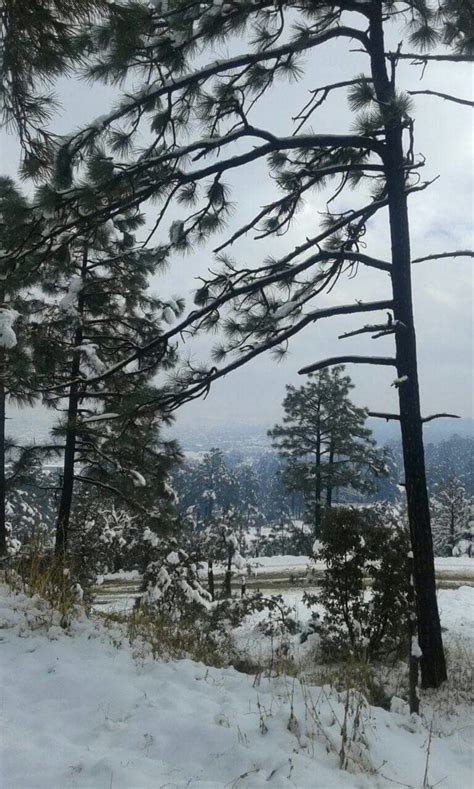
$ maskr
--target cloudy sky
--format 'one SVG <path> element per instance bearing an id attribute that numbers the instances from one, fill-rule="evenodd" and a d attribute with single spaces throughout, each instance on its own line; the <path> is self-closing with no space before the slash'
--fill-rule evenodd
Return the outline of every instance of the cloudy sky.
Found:
<path id="1" fill-rule="evenodd" d="M 472 248 L 472 125 L 470 108 L 426 96 L 414 96 L 415 152 L 426 156 L 423 179 L 439 178 L 429 189 L 409 199 L 413 257 L 455 249 Z M 455 259 L 414 265 L 413 275 L 423 409 L 425 414 L 445 410 L 469 417 L 473 413 L 472 259 Z M 374 341 L 362 337 L 338 342 L 337 335 L 363 324 L 356 316 L 331 320 L 309 327 L 293 341 L 286 359 L 279 364 L 263 356 L 214 385 L 206 401 L 190 403 L 178 415 L 179 427 L 215 425 L 231 422 L 269 425 L 280 417 L 285 384 L 299 385 L 305 381 L 296 372 L 301 366 L 340 353 L 374 353 Z M 291 133 L 291 118 L 307 100 L 309 89 L 358 75 L 367 67 L 361 54 L 347 52 L 347 44 L 320 47 L 305 61 L 306 75 L 299 83 L 281 84 L 261 102 L 254 122 L 276 133 Z M 232 255 L 243 265 L 259 265 L 269 253 L 282 255 L 307 236 L 315 235 L 320 211 L 325 210 L 325 194 L 313 194 L 307 200 L 290 233 L 277 241 L 255 241 L 251 233 L 232 248 Z M 110 89 L 68 81 L 61 83 L 58 92 L 64 109 L 54 122 L 55 131 L 67 133 L 106 111 L 114 96 Z M 400 84 L 411 90 L 427 88 L 472 98 L 472 70 L 468 64 L 431 63 L 420 82 L 422 69 L 405 63 L 399 67 Z M 276 192 L 263 167 L 252 165 L 228 178 L 236 208 L 226 232 L 249 220 Z M 391 368 L 351 366 L 348 370 L 356 385 L 354 400 L 375 410 L 396 410 L 396 392 L 390 385 L 395 373 Z M 158 295 L 186 294 L 189 304 L 196 279 L 212 262 L 211 246 L 174 259 L 169 271 L 151 284 Z M 390 298 L 389 279 L 383 272 L 362 269 L 354 280 L 341 279 L 332 294 L 312 306 Z M 313 131 L 343 133 L 350 129 L 353 120 L 343 93 L 335 93 L 312 120 Z M 381 212 L 368 227 L 367 253 L 389 259 L 386 212 Z M 0 171 L 14 176 L 19 156 L 15 138 L 4 133 L 2 137 Z M 195 360 L 206 359 L 216 337 L 199 340 L 184 350 Z M 363 196 L 349 192 L 337 206 L 343 210 L 363 204 Z M 377 340 L 376 354 L 391 354 L 391 339 Z M 209 55 L 209 61 L 226 55 L 224 47 Z M 148 212 L 151 221 L 156 208 Z"/>

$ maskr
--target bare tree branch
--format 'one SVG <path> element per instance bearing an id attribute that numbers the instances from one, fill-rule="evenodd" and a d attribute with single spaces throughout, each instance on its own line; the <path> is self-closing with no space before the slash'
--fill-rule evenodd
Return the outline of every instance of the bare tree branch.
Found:
<path id="1" fill-rule="evenodd" d="M 464 99 L 440 92 L 427 89 L 425 90 L 414 90 L 408 91 L 408 95 L 421 95 L 421 94 L 438 97 L 443 99 L 449 101 L 463 105 L 474 107 L 474 101 Z"/>
<path id="2" fill-rule="evenodd" d="M 385 54 L 388 59 L 396 61 L 401 59 L 410 60 L 415 64 L 423 64 L 429 61 L 437 61 L 442 62 L 446 61 L 451 62 L 474 62 L 474 56 L 469 54 L 452 54 L 448 55 L 444 54 L 427 54 L 413 53 L 389 52 Z"/>
<path id="3" fill-rule="evenodd" d="M 390 357 L 356 356 L 351 355 L 345 356 L 332 357 L 315 363 L 300 369 L 297 374 L 306 374 L 326 368 L 334 365 L 351 363 L 360 364 L 366 364 L 388 366 L 396 366 L 397 363 L 395 358 Z"/>
<path id="4" fill-rule="evenodd" d="M 457 419 L 462 418 L 458 415 L 446 413 L 440 413 L 438 414 L 434 414 L 429 416 L 422 419 L 423 424 L 424 423 L 440 418 L 455 418 Z"/>
<path id="5" fill-rule="evenodd" d="M 412 260 L 412 264 L 433 260 L 440 259 L 448 258 L 467 257 L 474 257 L 474 251 L 470 250 L 458 250 L 458 251 L 439 253 L 432 254 L 418 258 Z"/>
<path id="6" fill-rule="evenodd" d="M 399 414 L 380 412 L 375 412 L 369 411 L 368 414 L 369 417 L 384 419 L 387 421 L 393 420 L 400 421 L 400 416 Z M 421 419 L 423 423 L 429 422 L 436 419 L 443 418 L 455 418 L 457 419 L 462 418 L 458 415 L 446 413 L 437 413 Z"/>
<path id="7" fill-rule="evenodd" d="M 358 329 L 348 332 L 346 332 L 338 336 L 338 339 L 343 339 L 362 334 L 376 332 L 383 334 L 393 333 L 396 329 L 396 325 L 386 323 L 388 324 L 380 324 L 366 325 Z"/>

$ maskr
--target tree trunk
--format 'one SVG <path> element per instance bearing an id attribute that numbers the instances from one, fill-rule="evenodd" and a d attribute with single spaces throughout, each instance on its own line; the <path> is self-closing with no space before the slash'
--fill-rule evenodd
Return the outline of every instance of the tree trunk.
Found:
<path id="1" fill-rule="evenodd" d="M 66 437 L 64 460 L 63 464 L 62 485 L 56 528 L 55 551 L 57 556 L 63 556 L 67 550 L 70 516 L 74 485 L 74 478 L 76 445 L 77 417 L 79 400 L 77 384 L 71 384 L 68 402 Z M 77 352 L 71 368 L 71 377 L 75 377 L 79 371 L 79 352 Z"/>
<path id="2" fill-rule="evenodd" d="M 400 119 L 386 121 L 385 132 L 386 149 L 384 159 L 389 212 L 392 259 L 391 279 L 394 304 L 394 318 L 404 325 L 395 332 L 397 372 L 402 381 L 398 386 L 402 440 L 408 513 L 413 559 L 419 644 L 423 655 L 420 661 L 422 687 L 437 687 L 447 678 L 436 592 L 434 562 L 425 466 L 417 364 L 416 341 L 412 299 L 410 243 L 402 135 L 404 130 Z M 393 102 L 394 87 L 388 78 L 385 61 L 381 2 L 376 2 L 373 7 L 370 23 L 370 49 L 372 72 L 377 98 L 382 102 Z"/>
<path id="3" fill-rule="evenodd" d="M 317 431 L 317 442 L 315 458 L 315 497 L 314 520 L 314 536 L 318 537 L 319 535 L 321 519 L 321 448 L 321 442 L 319 430 Z"/>
<path id="4" fill-rule="evenodd" d="M 81 397 L 78 384 L 74 383 L 70 385 L 68 401 L 66 435 L 61 494 L 56 525 L 55 550 L 56 555 L 62 557 L 66 552 L 68 544 L 70 515 L 74 488 L 74 479 L 76 448 L 77 424 L 78 407 Z M 74 345 L 76 349 L 82 344 L 83 334 L 82 320 L 84 308 L 83 296 L 81 291 L 78 298 L 78 318 L 79 322 L 74 337 Z M 70 373 L 71 380 L 75 381 L 79 377 L 80 367 L 80 350 L 74 350 Z M 85 281 L 87 270 L 88 247 L 85 243 L 81 271 L 81 279 Z"/>
<path id="5" fill-rule="evenodd" d="M 333 443 L 331 438 L 331 443 L 330 448 L 328 466 L 328 482 L 326 492 L 326 507 L 328 510 L 332 508 L 333 485 L 332 469 L 334 458 L 334 448 Z"/>
<path id="6" fill-rule="evenodd" d="M 232 554 L 229 553 L 227 561 L 227 565 L 224 578 L 223 592 L 223 596 L 227 598 L 231 598 L 231 587 L 232 565 Z"/>
<path id="7" fill-rule="evenodd" d="M 5 463 L 5 431 L 6 409 L 6 401 L 5 386 L 3 377 L 5 370 L 5 351 L 0 348 L 0 556 L 6 556 L 7 552 L 6 508 L 6 486 Z"/>
<path id="8" fill-rule="evenodd" d="M 408 577 L 407 600 L 408 634 L 408 645 L 409 653 L 408 657 L 409 663 L 409 699 L 410 713 L 419 713 L 418 682 L 418 657 L 414 653 L 413 640 L 416 635 L 415 591 L 414 588 L 413 559 L 410 555 L 408 562 Z"/>

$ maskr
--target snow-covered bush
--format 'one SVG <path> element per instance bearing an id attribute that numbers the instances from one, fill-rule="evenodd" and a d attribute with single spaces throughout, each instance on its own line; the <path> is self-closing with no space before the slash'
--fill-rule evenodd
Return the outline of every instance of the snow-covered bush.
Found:
<path id="1" fill-rule="evenodd" d="M 434 553 L 438 556 L 462 555 L 468 552 L 468 548 L 471 541 L 469 537 L 469 528 L 470 502 L 462 480 L 454 476 L 449 476 L 440 484 L 436 488 L 430 502 Z"/>
<path id="2" fill-rule="evenodd" d="M 325 618 L 315 625 L 321 636 L 322 649 L 328 655 L 354 656 L 359 659 L 368 659 L 405 652 L 408 634 L 408 609 L 407 596 L 409 572 L 408 567 L 409 544 L 407 532 L 394 507 L 380 506 L 362 511 L 347 507 L 339 507 L 326 514 L 322 523 L 320 539 L 315 546 L 315 558 L 324 562 L 326 566 L 320 595 L 305 594 L 305 601 L 310 606 L 320 602 L 326 610 Z"/>
<path id="3" fill-rule="evenodd" d="M 467 521 L 464 528 L 458 530 L 453 544 L 452 555 L 457 557 L 464 556 L 474 557 L 474 505 L 472 502 L 468 508 Z"/>
<path id="4" fill-rule="evenodd" d="M 196 611 L 209 610 L 211 605 L 211 595 L 202 585 L 199 578 L 196 558 L 179 548 L 174 540 L 163 540 L 156 546 L 158 557 L 148 564 L 143 579 L 143 592 L 140 603 L 149 607 L 155 607 L 160 613 L 168 616 L 173 620 L 180 620 L 185 613 L 190 613 L 193 609 Z"/>

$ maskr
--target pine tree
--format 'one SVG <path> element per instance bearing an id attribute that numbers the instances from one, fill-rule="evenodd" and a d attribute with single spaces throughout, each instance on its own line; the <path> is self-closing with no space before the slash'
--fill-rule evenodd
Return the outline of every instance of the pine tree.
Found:
<path id="1" fill-rule="evenodd" d="M 274 446 L 287 463 L 283 477 L 289 490 L 298 490 L 304 492 L 307 508 L 311 510 L 314 535 L 318 535 L 323 510 L 332 507 L 334 491 L 341 489 L 354 491 L 358 493 L 368 493 L 374 490 L 376 477 L 385 471 L 383 455 L 375 446 L 370 430 L 365 427 L 367 411 L 354 405 L 349 398 L 349 392 L 353 385 L 341 366 L 337 366 L 329 370 L 324 370 L 311 377 L 309 383 L 297 389 L 287 385 L 287 394 L 283 402 L 285 414 L 283 424 L 269 431 Z"/>
<path id="2" fill-rule="evenodd" d="M 149 381 L 159 368 L 170 369 L 175 360 L 174 347 L 165 347 L 148 359 L 146 365 L 135 365 L 121 372 L 105 385 L 95 380 L 99 374 L 162 330 L 162 325 L 174 320 L 182 310 L 182 302 L 171 300 L 164 302 L 148 294 L 148 277 L 159 269 L 160 255 L 150 251 L 137 249 L 132 232 L 143 222 L 139 214 L 131 214 L 99 227 L 90 237 L 62 238 L 63 259 L 42 267 L 42 285 L 49 303 L 36 327 L 35 362 L 43 381 L 46 404 L 58 410 L 65 399 L 65 418 L 54 428 L 54 436 L 63 441 L 64 456 L 60 499 L 56 530 L 56 552 L 61 555 L 67 548 L 69 525 L 75 480 L 108 490 L 137 505 L 137 488 L 147 488 L 147 475 L 159 483 L 150 486 L 155 498 L 164 493 L 163 486 L 171 460 L 179 458 L 176 445 L 160 442 L 157 434 L 158 414 L 147 405 L 156 398 L 157 390 Z"/>

